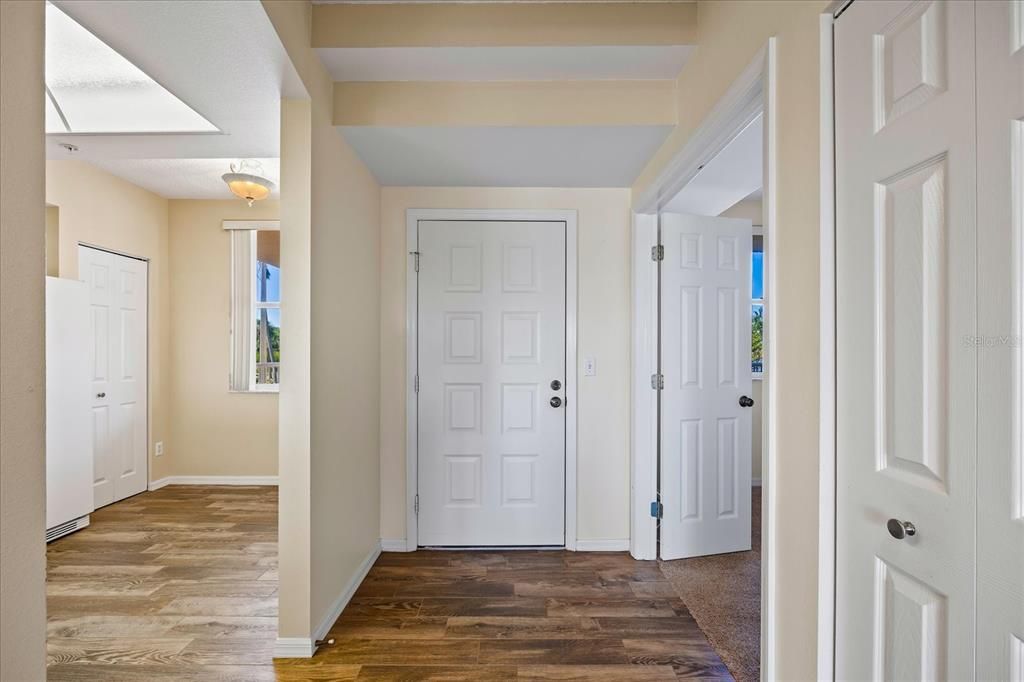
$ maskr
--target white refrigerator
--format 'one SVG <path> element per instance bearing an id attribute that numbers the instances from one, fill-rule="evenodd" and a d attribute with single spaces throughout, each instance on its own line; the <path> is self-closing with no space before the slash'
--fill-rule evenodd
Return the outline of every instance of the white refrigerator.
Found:
<path id="1" fill-rule="evenodd" d="M 87 285 L 83 281 L 47 277 L 45 307 L 46 403 L 46 537 L 48 542 L 88 525 L 89 515 L 93 510 L 93 458 L 90 365 L 85 356 L 90 350 L 90 309 Z"/>

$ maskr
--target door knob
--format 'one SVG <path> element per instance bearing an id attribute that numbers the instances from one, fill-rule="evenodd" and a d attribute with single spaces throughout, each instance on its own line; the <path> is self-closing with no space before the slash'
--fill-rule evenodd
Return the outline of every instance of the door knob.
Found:
<path id="1" fill-rule="evenodd" d="M 897 540 L 901 540 L 909 536 L 914 536 L 916 533 L 916 528 L 912 522 L 908 521 L 901 521 L 892 517 L 887 523 L 887 529 L 891 536 Z"/>
<path id="2" fill-rule="evenodd" d="M 744 395 L 739 398 L 739 405 L 742 407 L 752 407 L 754 404 L 754 400 L 747 396 Z"/>
<path id="3" fill-rule="evenodd" d="M 558 380 L 556 379 L 551 381 L 550 386 L 551 390 L 552 390 L 556 391 L 561 389 L 562 385 L 562 383 Z"/>
<path id="4" fill-rule="evenodd" d="M 101 393 L 97 393 L 96 397 L 99 398 L 103 398 L 107 395 L 106 394 L 105 392 L 99 392 Z"/>
<path id="5" fill-rule="evenodd" d="M 562 404 L 562 399 L 557 396 L 550 398 L 549 404 L 554 408 L 560 408 Z"/>

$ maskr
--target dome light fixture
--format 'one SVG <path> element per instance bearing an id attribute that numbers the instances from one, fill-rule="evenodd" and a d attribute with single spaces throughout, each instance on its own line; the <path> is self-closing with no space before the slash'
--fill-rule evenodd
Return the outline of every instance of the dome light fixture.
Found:
<path id="1" fill-rule="evenodd" d="M 243 160 L 236 164 L 230 164 L 231 172 L 222 175 L 222 179 L 226 182 L 231 192 L 235 195 L 246 200 L 250 207 L 257 201 L 266 199 L 277 185 L 264 177 L 262 165 L 258 162 Z"/>

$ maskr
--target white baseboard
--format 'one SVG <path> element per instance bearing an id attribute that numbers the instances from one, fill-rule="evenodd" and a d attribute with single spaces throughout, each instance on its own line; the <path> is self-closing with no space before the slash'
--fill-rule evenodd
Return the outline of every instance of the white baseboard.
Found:
<path id="1" fill-rule="evenodd" d="M 629 551 L 630 547 L 630 540 L 627 538 L 619 539 L 577 539 L 576 544 L 576 551 L 587 552 L 614 552 Z"/>
<path id="2" fill-rule="evenodd" d="M 762 480 L 759 478 L 754 478 L 751 480 L 752 486 L 753 487 L 761 487 L 762 485 Z"/>
<path id="3" fill-rule="evenodd" d="M 389 539 L 381 538 L 381 550 L 384 552 L 404 552 L 413 551 L 408 548 L 407 545 L 406 539 Z"/>
<path id="4" fill-rule="evenodd" d="M 277 638 L 274 649 L 273 658 L 309 658 L 313 656 L 316 650 L 315 642 L 325 637 L 358 588 L 381 553 L 379 543 L 368 554 L 330 607 L 311 638 Z"/>
<path id="5" fill-rule="evenodd" d="M 222 485 L 245 486 L 278 486 L 278 476 L 168 476 L 149 483 L 148 490 L 153 491 L 169 485 Z"/>
<path id="6" fill-rule="evenodd" d="M 315 652 L 315 647 L 313 639 L 307 638 L 282 638 L 278 637 L 275 643 L 273 654 L 273 658 L 311 658 Z"/>
<path id="7" fill-rule="evenodd" d="M 382 551 L 379 542 L 367 555 L 354 574 L 331 605 L 320 624 L 314 632 L 314 640 L 319 640 L 326 636 L 330 629 L 363 581 Z"/>

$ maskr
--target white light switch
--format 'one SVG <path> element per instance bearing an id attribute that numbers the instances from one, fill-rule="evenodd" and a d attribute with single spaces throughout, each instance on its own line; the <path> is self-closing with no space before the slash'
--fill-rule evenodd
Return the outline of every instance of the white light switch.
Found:
<path id="1" fill-rule="evenodd" d="M 584 358 L 583 362 L 584 376 L 596 376 L 596 359 L 592 358 Z"/>
<path id="2" fill-rule="evenodd" d="M 155 443 L 155 456 L 159 457 L 163 455 L 163 451 L 164 449 L 162 440 Z"/>

